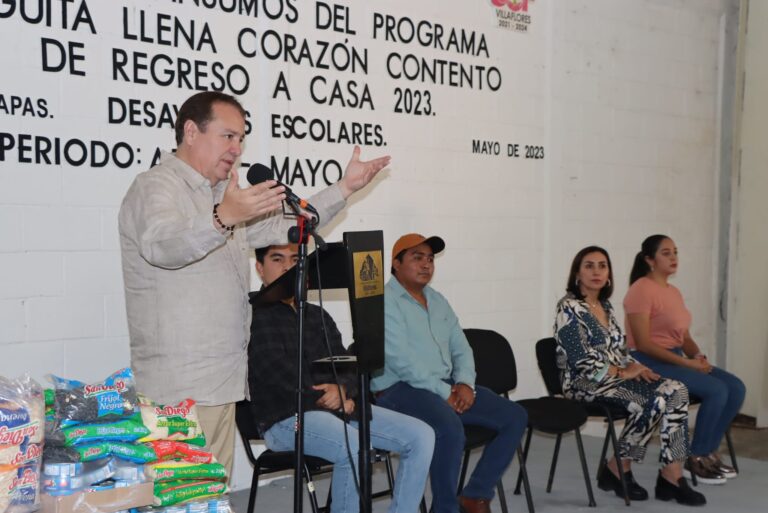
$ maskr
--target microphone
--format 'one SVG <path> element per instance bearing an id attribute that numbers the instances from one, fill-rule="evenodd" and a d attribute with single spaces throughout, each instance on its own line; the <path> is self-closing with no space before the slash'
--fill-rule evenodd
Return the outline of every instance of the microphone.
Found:
<path id="1" fill-rule="evenodd" d="M 247 173 L 247 179 L 250 184 L 255 185 L 275 178 L 273 172 L 269 167 L 259 163 L 251 165 Z M 314 214 L 319 217 L 317 210 L 309 203 L 292 192 L 291 188 L 277 180 L 277 185 L 282 185 L 285 189 L 286 201 L 292 205 L 303 209 Z"/>

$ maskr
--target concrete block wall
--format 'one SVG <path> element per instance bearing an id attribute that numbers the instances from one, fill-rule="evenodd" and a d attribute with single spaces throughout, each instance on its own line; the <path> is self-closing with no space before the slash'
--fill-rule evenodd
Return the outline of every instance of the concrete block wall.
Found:
<path id="1" fill-rule="evenodd" d="M 553 278 L 552 297 L 561 295 L 572 255 L 582 247 L 593 243 L 606 247 L 612 255 L 616 285 L 613 300 L 619 316 L 633 259 L 644 237 L 658 232 L 672 236 L 680 251 L 680 271 L 673 281 L 681 290 L 694 318 L 691 334 L 708 353 L 714 356 L 715 275 L 717 248 L 719 122 L 718 93 L 721 22 L 735 22 L 732 2 L 576 2 L 555 10 L 553 21 L 552 124 L 552 198 L 550 271 Z"/>

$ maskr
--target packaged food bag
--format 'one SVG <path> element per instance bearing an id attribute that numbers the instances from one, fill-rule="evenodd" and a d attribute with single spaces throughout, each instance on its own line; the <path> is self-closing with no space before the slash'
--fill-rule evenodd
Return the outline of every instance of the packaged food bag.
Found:
<path id="1" fill-rule="evenodd" d="M 42 388 L 27 375 L 17 379 L 0 378 L 0 511 L 8 513 L 27 513 L 39 509 L 40 473 L 44 435 L 44 400 Z"/>
<path id="2" fill-rule="evenodd" d="M 54 401 L 56 416 L 62 427 L 84 423 L 109 422 L 132 416 L 138 412 L 138 402 L 133 374 L 130 368 L 124 368 L 114 373 L 101 382 L 89 384 L 74 380 L 70 380 L 54 376 L 48 376 L 55 386 L 55 397 Z"/>
<path id="3" fill-rule="evenodd" d="M 164 461 L 171 460 L 180 460 L 191 463 L 215 463 L 217 462 L 213 454 L 197 446 L 178 441 L 168 440 L 149 441 L 145 444 L 153 448 L 158 460 Z"/>
<path id="4" fill-rule="evenodd" d="M 145 465 L 145 473 L 147 477 L 155 482 L 164 481 L 189 480 L 226 480 L 226 469 L 219 463 L 198 464 L 180 461 L 162 461 Z"/>
<path id="5" fill-rule="evenodd" d="M 173 440 L 182 441 L 203 447 L 206 442 L 202 427 L 199 421 L 196 404 L 193 399 L 186 399 L 175 405 L 166 405 L 156 404 L 145 398 L 141 398 L 140 408 L 143 424 L 149 429 L 150 433 L 139 441 L 144 442 L 159 440 Z"/>
<path id="6" fill-rule="evenodd" d="M 154 486 L 154 506 L 166 506 L 184 502 L 219 496 L 228 491 L 227 485 L 223 482 L 219 481 L 199 481 L 179 480 L 181 481 L 156 482 Z"/>
<path id="7" fill-rule="evenodd" d="M 71 446 L 80 444 L 104 441 L 125 442 L 133 442 L 147 435 L 150 431 L 142 424 L 140 416 L 136 415 L 135 417 L 107 423 L 79 424 L 61 429 L 65 446 Z"/>
<path id="8" fill-rule="evenodd" d="M 133 463 L 145 463 L 157 460 L 157 456 L 152 447 L 142 444 L 123 442 L 102 441 L 66 447 L 57 446 L 47 447 L 44 452 L 46 462 L 69 463 L 85 462 L 103 459 L 112 456 Z"/>

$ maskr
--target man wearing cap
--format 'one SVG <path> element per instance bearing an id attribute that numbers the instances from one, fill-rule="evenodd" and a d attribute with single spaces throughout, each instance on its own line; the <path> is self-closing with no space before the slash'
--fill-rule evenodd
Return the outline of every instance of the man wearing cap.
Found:
<path id="1" fill-rule="evenodd" d="M 357 417 L 353 398 L 356 394 L 355 373 L 338 373 L 339 381 L 337 386 L 331 366 L 310 363 L 321 358 L 348 354 L 342 343 L 342 337 L 329 313 L 319 306 L 308 303 L 305 310 L 303 358 L 306 364 L 303 369 L 305 418 L 304 423 L 304 454 L 321 457 L 334 463 L 331 491 L 331 512 L 355 513 L 359 510 L 359 500 L 354 481 L 358 455 Z M 250 410 L 268 448 L 277 451 L 293 451 L 295 447 L 295 389 L 298 370 L 296 366 L 296 304 L 293 297 L 253 308 L 250 343 L 248 349 L 248 376 L 250 395 Z M 399 460 L 389 512 L 416 513 L 423 495 L 434 444 L 434 431 L 423 421 L 377 406 L 371 406 L 370 430 L 371 447 L 397 452 Z M 298 257 L 298 244 L 288 244 L 256 249 L 256 269 L 265 287 L 273 283 L 296 264 Z"/>
<path id="2" fill-rule="evenodd" d="M 434 256 L 445 248 L 445 242 L 438 236 L 426 237 L 419 234 L 406 234 L 395 242 L 392 253 L 392 276 L 385 287 L 385 368 L 372 378 L 371 386 L 378 405 L 421 419 L 433 427 L 436 437 L 434 453 L 430 469 L 434 513 L 458 513 L 460 508 L 468 513 L 488 513 L 496 484 L 501 478 L 514 454 L 527 425 L 527 414 L 523 408 L 486 388 L 475 386 L 475 369 L 472 351 L 454 312 L 445 298 L 428 285 L 434 273 Z M 465 439 L 464 424 L 482 426 L 498 432 L 496 438 L 486 446 L 480 459 L 460 497 L 455 496 Z"/>

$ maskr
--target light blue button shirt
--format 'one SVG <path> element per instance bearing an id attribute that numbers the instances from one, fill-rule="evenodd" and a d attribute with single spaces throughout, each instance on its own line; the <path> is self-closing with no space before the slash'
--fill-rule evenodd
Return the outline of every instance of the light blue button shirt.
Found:
<path id="1" fill-rule="evenodd" d="M 374 392 L 383 390 L 400 381 L 405 382 L 416 388 L 428 390 L 446 399 L 451 395 L 451 385 L 444 380 L 468 384 L 474 388 L 475 370 L 472 351 L 455 314 L 448 302 L 441 294 L 427 285 L 424 290 L 428 308 L 424 307 L 405 290 L 395 277 L 391 277 L 385 288 L 385 368 L 375 373 L 370 386 Z"/>

